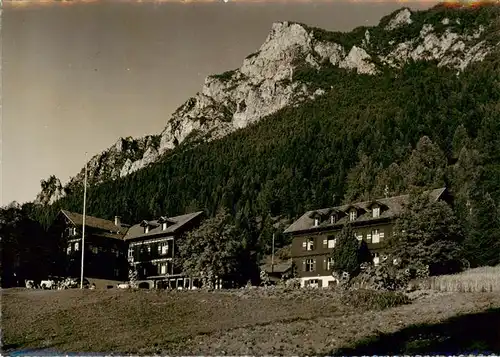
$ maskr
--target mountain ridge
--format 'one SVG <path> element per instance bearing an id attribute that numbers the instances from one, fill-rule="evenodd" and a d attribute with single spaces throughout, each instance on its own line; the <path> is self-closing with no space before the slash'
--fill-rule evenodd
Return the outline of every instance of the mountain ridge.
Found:
<path id="1" fill-rule="evenodd" d="M 490 53 L 500 47 L 498 10 L 485 8 L 472 9 L 462 8 L 458 9 L 440 5 L 429 10 L 412 12 L 409 8 L 399 9 L 381 19 L 379 25 L 371 27 L 359 27 L 348 33 L 332 32 L 293 22 L 286 21 L 274 23 L 268 36 L 258 51 L 246 57 L 240 68 L 207 77 L 201 91 L 189 99 L 174 112 L 161 133 L 137 139 L 121 138 L 112 146 L 89 160 L 89 184 L 96 184 L 126 176 L 159 160 L 181 144 L 186 145 L 221 138 L 234 131 L 245 127 L 288 106 L 294 106 L 322 95 L 332 87 L 313 85 L 300 77 L 301 70 L 316 71 L 326 67 L 335 67 L 356 72 L 361 75 L 375 76 L 386 70 L 398 69 L 409 61 L 436 61 L 437 65 L 457 69 L 457 75 L 471 63 L 481 61 Z M 47 180 L 42 180 L 42 190 L 34 201 L 39 204 L 51 204 L 82 184 L 83 169 L 64 186 L 53 175 Z"/>

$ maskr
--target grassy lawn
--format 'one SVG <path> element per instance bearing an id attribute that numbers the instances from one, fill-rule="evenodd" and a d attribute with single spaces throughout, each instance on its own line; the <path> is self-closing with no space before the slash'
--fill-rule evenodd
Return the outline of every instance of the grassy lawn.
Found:
<path id="1" fill-rule="evenodd" d="M 331 354 L 346 348 L 354 348 L 361 343 L 365 346 L 376 343 L 376 339 L 419 324 L 438 324 L 459 314 L 483 312 L 491 308 L 500 308 L 500 294 L 496 292 L 446 293 L 434 292 L 427 296 L 421 297 L 409 304 L 386 308 L 401 304 L 390 296 L 361 291 L 342 294 L 331 290 L 311 291 L 275 291 L 251 290 L 206 292 L 200 291 L 157 291 L 77 290 L 48 291 L 17 289 L 2 290 L 2 328 L 4 349 L 37 348 L 53 348 L 62 352 L 106 352 L 148 354 L 195 354 L 199 355 L 285 354 Z"/>

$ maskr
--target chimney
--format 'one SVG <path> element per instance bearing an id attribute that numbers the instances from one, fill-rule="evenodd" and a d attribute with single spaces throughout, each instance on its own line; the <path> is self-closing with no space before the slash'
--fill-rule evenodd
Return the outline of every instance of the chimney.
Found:
<path id="1" fill-rule="evenodd" d="M 121 217 L 119 216 L 115 216 L 115 221 L 114 221 L 116 226 L 120 227 L 121 225 Z"/>

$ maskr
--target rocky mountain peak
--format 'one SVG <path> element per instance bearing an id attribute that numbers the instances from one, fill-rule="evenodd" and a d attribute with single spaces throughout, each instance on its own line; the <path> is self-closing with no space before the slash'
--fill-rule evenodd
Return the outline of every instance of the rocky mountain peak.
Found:
<path id="1" fill-rule="evenodd" d="M 331 32 L 298 23 L 284 21 L 272 24 L 269 34 L 258 50 L 245 58 L 240 68 L 207 77 L 200 91 L 190 98 L 173 113 L 161 134 L 137 139 L 130 138 L 120 139 L 109 149 L 93 157 L 89 163 L 91 182 L 96 183 L 125 176 L 154 162 L 182 143 L 189 144 L 199 140 L 208 141 L 220 138 L 238 129 L 243 128 L 287 106 L 294 105 L 326 93 L 330 88 L 312 88 L 309 83 L 297 79 L 295 74 L 306 67 L 320 72 L 323 68 L 332 67 L 356 72 L 362 75 L 377 75 L 385 68 L 399 68 L 409 61 L 437 61 L 439 66 L 447 66 L 462 71 L 471 63 L 482 60 L 491 52 L 500 48 L 499 12 L 486 9 L 483 15 L 471 20 L 470 11 L 465 17 L 468 22 L 466 27 L 461 22 L 461 16 L 467 9 L 452 10 L 441 6 L 427 11 L 413 12 L 405 7 L 383 18 L 378 26 L 358 28 L 349 33 Z M 83 170 L 66 185 L 77 185 L 83 178 Z"/>
<path id="2" fill-rule="evenodd" d="M 398 28 L 412 23 L 413 22 L 411 18 L 412 12 L 407 8 L 403 8 L 395 14 L 395 16 L 391 19 L 389 23 L 385 28 L 385 30 L 390 31 Z"/>

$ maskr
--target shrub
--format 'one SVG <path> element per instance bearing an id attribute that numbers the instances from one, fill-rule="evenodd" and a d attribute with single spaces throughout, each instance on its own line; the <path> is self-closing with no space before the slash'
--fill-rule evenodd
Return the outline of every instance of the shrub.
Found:
<path id="1" fill-rule="evenodd" d="M 367 288 L 376 290 L 389 291 L 405 290 L 409 288 L 411 280 L 425 279 L 429 277 L 429 269 L 427 265 L 415 264 L 403 268 L 394 264 L 388 259 L 378 266 L 368 265 L 364 265 L 359 275 L 351 281 L 350 286 L 352 288 Z"/>
<path id="2" fill-rule="evenodd" d="M 410 279 L 409 274 L 405 273 L 405 271 L 398 270 L 396 266 L 389 264 L 383 264 L 376 266 L 367 266 L 357 278 L 352 281 L 352 287 L 363 288 L 367 288 L 377 290 L 395 291 L 404 289 L 408 284 Z"/>
<path id="3" fill-rule="evenodd" d="M 341 301 L 346 305 L 362 309 L 380 310 L 401 305 L 410 303 L 410 300 L 407 296 L 400 292 L 386 291 L 383 292 L 374 290 L 363 289 L 359 289 L 344 293 L 341 298 Z"/>

